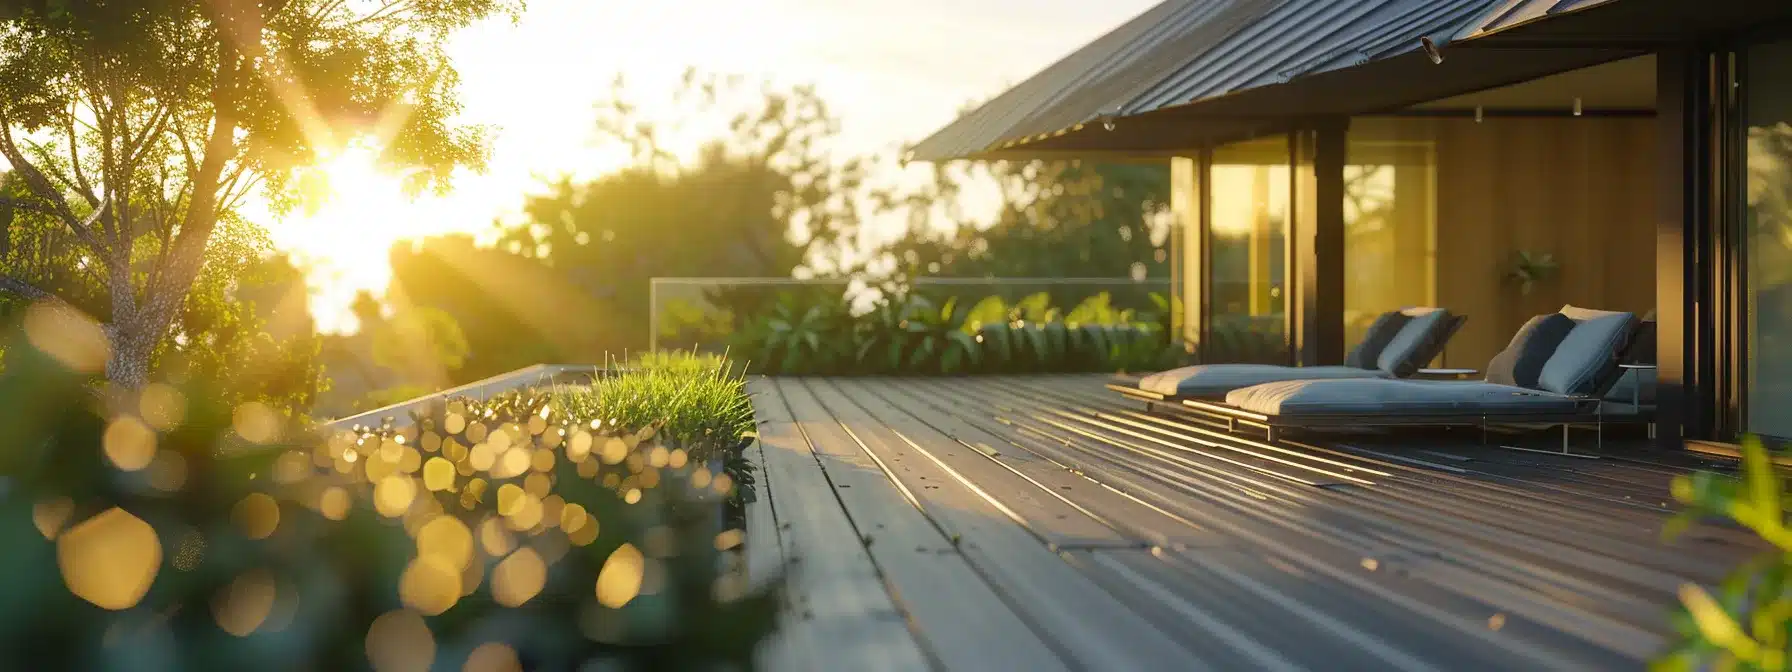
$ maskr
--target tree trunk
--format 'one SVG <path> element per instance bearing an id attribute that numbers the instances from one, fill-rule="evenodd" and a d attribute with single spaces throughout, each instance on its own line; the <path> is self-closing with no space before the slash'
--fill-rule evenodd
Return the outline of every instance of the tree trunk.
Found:
<path id="1" fill-rule="evenodd" d="M 111 351 L 106 368 L 106 375 L 110 382 L 126 389 L 135 390 L 141 388 L 148 383 L 152 355 L 157 339 L 142 334 L 139 325 L 126 324 L 110 330 Z"/>

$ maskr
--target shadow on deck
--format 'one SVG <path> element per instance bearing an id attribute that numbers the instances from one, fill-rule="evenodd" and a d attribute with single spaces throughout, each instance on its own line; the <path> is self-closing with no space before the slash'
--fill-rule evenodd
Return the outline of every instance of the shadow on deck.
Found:
<path id="1" fill-rule="evenodd" d="M 784 631 L 761 652 L 767 669 L 1131 670 L 1136 669 L 1633 669 L 1664 647 L 1676 588 L 1685 581 L 1712 583 L 1759 547 L 1739 530 L 1701 526 L 1669 546 L 1661 541 L 1671 476 L 1694 469 L 1728 469 L 1728 463 L 1607 441 L 1600 461 L 1504 451 L 1446 438 L 1309 437 L 1269 444 L 1179 415 L 1145 414 L 1141 405 L 1104 390 L 1102 376 L 1032 376 L 943 379 L 761 379 L 752 384 L 761 440 L 751 457 L 763 467 L 761 495 L 749 510 L 748 566 L 759 577 L 784 565 L 792 571 L 791 601 Z"/>

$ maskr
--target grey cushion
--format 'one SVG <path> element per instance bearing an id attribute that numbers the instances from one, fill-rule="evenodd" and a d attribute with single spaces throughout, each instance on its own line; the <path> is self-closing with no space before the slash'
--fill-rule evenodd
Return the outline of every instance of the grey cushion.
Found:
<path id="1" fill-rule="evenodd" d="M 1574 320 L 1561 313 L 1553 313 L 1533 318 L 1520 328 L 1507 347 L 1488 362 L 1486 382 L 1529 388 L 1536 388 L 1543 367 L 1566 337 L 1576 326 Z"/>
<path id="2" fill-rule="evenodd" d="M 1184 367 L 1146 376 L 1139 383 L 1140 389 L 1164 395 L 1197 398 L 1217 398 L 1235 389 L 1275 381 L 1311 379 L 1370 378 L 1387 375 L 1380 371 L 1341 366 L 1296 367 L 1250 364 L 1212 364 Z"/>
<path id="3" fill-rule="evenodd" d="M 1390 311 L 1377 317 L 1367 329 L 1363 340 L 1347 354 L 1343 364 L 1347 366 L 1363 369 L 1379 369 L 1377 362 L 1380 355 L 1397 334 L 1412 318 L 1402 311 Z"/>
<path id="4" fill-rule="evenodd" d="M 1541 391 L 1477 381 L 1421 381 L 1390 379 L 1368 380 L 1314 380 L 1271 383 L 1235 390 L 1226 396 L 1226 404 L 1248 411 L 1274 416 L 1376 415 L 1407 417 L 1433 415 L 1511 415 L 1572 413 L 1579 407 L 1574 399 Z"/>
<path id="5" fill-rule="evenodd" d="M 1408 377 L 1425 363 L 1418 359 L 1426 353 L 1433 353 L 1448 331 L 1451 319 L 1449 312 L 1441 309 L 1435 309 L 1411 317 L 1382 351 L 1377 360 L 1377 368 L 1395 377 Z"/>
<path id="6" fill-rule="evenodd" d="M 1543 390 L 1566 395 L 1592 394 L 1601 382 L 1610 381 L 1615 374 L 1620 352 L 1636 325 L 1634 313 L 1591 310 L 1566 306 L 1560 312 L 1577 323 L 1558 346 L 1555 353 L 1548 359 L 1538 377 L 1538 387 Z"/>

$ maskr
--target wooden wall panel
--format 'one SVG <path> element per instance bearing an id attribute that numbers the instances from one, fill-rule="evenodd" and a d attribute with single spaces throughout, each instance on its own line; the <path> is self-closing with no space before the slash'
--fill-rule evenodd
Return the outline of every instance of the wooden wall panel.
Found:
<path id="1" fill-rule="evenodd" d="M 1408 119 L 1400 123 L 1428 125 L 1437 147 L 1437 287 L 1439 304 L 1471 317 L 1444 356 L 1450 365 L 1482 367 L 1529 317 L 1559 309 L 1563 304 L 1646 313 L 1654 307 L 1653 171 L 1654 167 L 1653 119 L 1584 118 L 1490 118 L 1479 124 L 1470 119 Z M 1528 296 L 1502 278 L 1518 250 L 1553 254 L 1560 266 L 1555 278 L 1538 285 Z"/>

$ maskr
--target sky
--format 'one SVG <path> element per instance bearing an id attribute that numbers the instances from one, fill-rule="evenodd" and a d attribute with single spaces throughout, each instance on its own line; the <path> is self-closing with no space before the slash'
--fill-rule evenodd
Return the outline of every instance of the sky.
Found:
<path id="1" fill-rule="evenodd" d="M 594 105 L 606 99 L 619 73 L 635 92 L 670 92 L 686 69 L 770 80 L 779 85 L 813 84 L 842 122 L 834 153 L 844 156 L 893 151 L 904 142 L 918 140 L 952 120 L 966 101 L 988 99 L 1154 4 L 1155 0 L 797 0 L 663 0 L 620 2 L 605 0 L 530 0 L 521 20 L 497 19 L 467 29 L 453 39 L 449 50 L 462 80 L 462 122 L 490 126 L 494 131 L 491 160 L 485 173 L 459 175 L 450 196 L 403 200 L 394 180 L 364 170 L 351 154 L 334 168 L 344 194 L 314 214 L 269 222 L 275 244 L 311 267 L 313 313 L 326 331 L 353 328 L 345 309 L 357 289 L 383 290 L 389 277 L 384 251 L 396 240 L 446 233 L 485 231 L 496 218 L 514 216 L 525 196 L 560 174 L 589 179 L 620 166 L 627 158 L 620 149 L 597 144 Z"/>

